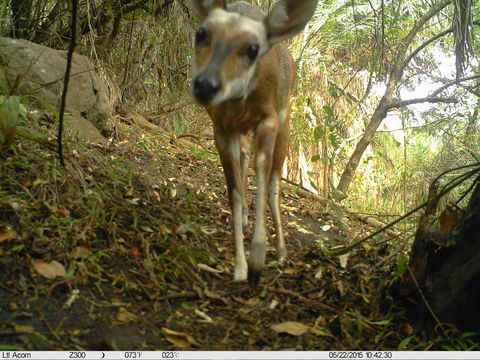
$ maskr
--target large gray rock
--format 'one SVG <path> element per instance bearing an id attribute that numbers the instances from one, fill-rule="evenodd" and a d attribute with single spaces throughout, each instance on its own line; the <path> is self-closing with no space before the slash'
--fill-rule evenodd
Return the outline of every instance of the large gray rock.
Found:
<path id="1" fill-rule="evenodd" d="M 45 47 L 25 40 L 0 37 L 0 94 L 5 93 L 18 84 L 15 94 L 22 95 L 29 95 L 30 102 L 35 102 L 45 108 L 58 109 L 61 100 L 67 55 L 65 51 L 60 51 Z M 109 99 L 109 92 L 107 87 L 96 72 L 92 63 L 85 56 L 74 54 L 67 96 L 66 109 L 78 121 L 87 120 L 98 129 L 102 130 L 112 111 L 112 105 Z"/>

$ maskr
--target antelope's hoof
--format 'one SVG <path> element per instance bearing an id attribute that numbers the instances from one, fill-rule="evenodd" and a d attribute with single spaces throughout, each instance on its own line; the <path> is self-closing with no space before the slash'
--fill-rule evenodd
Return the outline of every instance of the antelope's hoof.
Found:
<path id="1" fill-rule="evenodd" d="M 282 264 L 285 260 L 287 255 L 287 251 L 285 247 L 278 249 L 277 255 L 277 259 L 280 264 Z"/>
<path id="2" fill-rule="evenodd" d="M 237 282 L 246 281 L 247 279 L 247 266 L 246 264 L 243 266 L 236 266 L 234 272 L 234 281 Z"/>
<path id="3" fill-rule="evenodd" d="M 249 267 L 248 272 L 248 280 L 250 285 L 254 287 L 255 287 L 258 285 L 261 275 L 261 270 L 259 271 L 254 270 L 253 268 Z"/>

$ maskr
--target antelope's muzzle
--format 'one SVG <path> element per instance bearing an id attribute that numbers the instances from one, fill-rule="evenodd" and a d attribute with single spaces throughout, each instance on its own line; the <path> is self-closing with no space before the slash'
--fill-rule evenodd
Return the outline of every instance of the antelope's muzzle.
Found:
<path id="1" fill-rule="evenodd" d="M 195 97 L 199 102 L 203 104 L 207 104 L 214 99 L 214 98 L 221 89 L 221 84 L 219 80 L 216 76 L 210 76 L 200 75 L 194 80 L 193 87 L 193 92 Z"/>

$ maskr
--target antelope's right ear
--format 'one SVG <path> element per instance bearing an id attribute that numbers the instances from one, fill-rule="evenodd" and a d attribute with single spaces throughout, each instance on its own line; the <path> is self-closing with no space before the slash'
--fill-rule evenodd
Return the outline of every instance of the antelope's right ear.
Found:
<path id="1" fill-rule="evenodd" d="M 318 1 L 319 0 L 278 0 L 278 1 L 271 11 L 264 20 L 264 23 L 267 30 L 267 36 L 271 47 L 272 46 L 281 41 L 291 37 L 303 30 L 303 29 L 314 14 Z"/>
<path id="2" fill-rule="evenodd" d="M 204 20 L 208 15 L 214 8 L 221 8 L 226 10 L 226 0 L 191 0 L 192 7 L 197 15 L 199 16 L 201 20 Z"/>

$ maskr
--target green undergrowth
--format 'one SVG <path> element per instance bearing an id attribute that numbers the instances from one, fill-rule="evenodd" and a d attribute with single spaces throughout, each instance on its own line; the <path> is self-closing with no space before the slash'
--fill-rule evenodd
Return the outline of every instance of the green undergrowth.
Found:
<path id="1" fill-rule="evenodd" d="M 208 224 L 208 216 L 200 216 L 206 199 L 202 193 L 183 189 L 184 197 L 178 195 L 174 176 L 178 166 L 174 157 L 182 158 L 183 151 L 175 151 L 164 137 L 145 133 L 138 128 L 119 123 L 115 140 L 108 146 L 87 146 L 71 140 L 67 145 L 65 167 L 61 167 L 56 153 L 39 144 L 19 138 L 0 154 L 0 269 L 0 280 L 7 286 L 19 287 L 14 274 L 20 272 L 27 275 L 24 291 L 52 291 L 47 287 L 38 287 L 51 279 L 67 281 L 73 286 L 89 282 L 103 281 L 105 277 L 113 280 L 126 291 L 139 290 L 134 296 L 155 296 L 163 289 L 181 287 L 182 280 L 188 280 L 189 268 L 200 262 L 208 263 L 210 256 L 202 236 L 202 221 Z M 61 265 L 57 270 L 48 267 L 57 263 Z M 37 265 L 46 263 L 47 271 Z M 125 264 L 132 268 L 128 275 Z M 44 132 L 54 131 L 43 128 Z"/>

